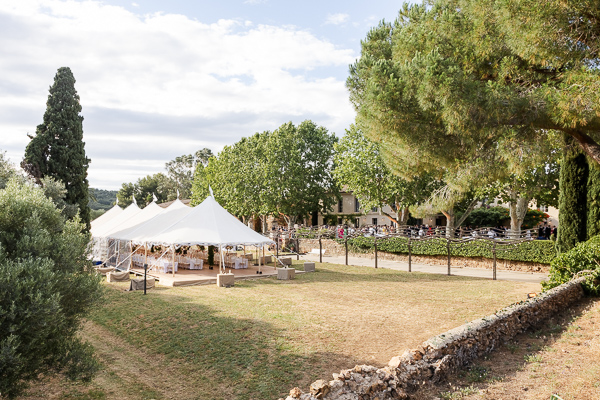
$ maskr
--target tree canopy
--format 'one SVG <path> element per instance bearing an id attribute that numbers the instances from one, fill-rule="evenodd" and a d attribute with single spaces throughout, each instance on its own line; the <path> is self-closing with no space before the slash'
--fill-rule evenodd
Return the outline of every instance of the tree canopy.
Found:
<path id="1" fill-rule="evenodd" d="M 30 136 L 31 140 L 26 148 L 22 168 L 41 185 L 42 179 L 49 176 L 63 183 L 66 190 L 65 202 L 69 204 L 78 206 L 81 219 L 89 229 L 90 216 L 87 172 L 90 161 L 86 156 L 84 146 L 80 98 L 75 89 L 75 79 L 69 67 L 60 67 L 57 72 L 54 79 L 54 84 L 50 87 L 46 110 L 43 117 L 43 123 L 37 126 L 35 136 Z"/>
<path id="2" fill-rule="evenodd" d="M 123 183 L 121 189 L 118 191 L 117 196 L 120 205 L 127 206 L 132 203 L 134 195 L 138 205 L 143 207 L 153 201 L 155 195 L 158 203 L 174 200 L 179 197 L 181 199 L 191 198 L 192 194 L 192 184 L 196 168 L 207 164 L 209 159 L 213 155 L 211 150 L 206 147 L 192 154 L 179 156 L 165 164 L 165 173 L 159 173 L 140 178 L 134 183 Z"/>
<path id="3" fill-rule="evenodd" d="M 346 133 L 335 146 L 334 169 L 334 175 L 340 185 L 347 190 L 351 190 L 358 200 L 363 211 L 376 207 L 385 215 L 400 225 L 406 225 L 408 218 L 408 207 L 426 199 L 438 182 L 428 174 L 423 174 L 419 177 L 414 177 L 410 180 L 403 179 L 393 174 L 385 164 L 381 154 L 380 145 L 366 138 L 356 126 L 352 125 Z M 394 214 L 387 214 L 384 210 L 385 204 L 390 207 Z"/>
<path id="4" fill-rule="evenodd" d="M 394 23 L 382 22 L 370 31 L 362 44 L 361 57 L 350 68 L 350 76 L 347 81 L 351 100 L 357 110 L 357 124 L 369 138 L 382 144 L 383 156 L 391 169 L 403 176 L 412 176 L 418 171 L 451 171 L 446 176 L 468 177 L 483 170 L 484 176 L 494 181 L 498 163 L 505 164 L 509 172 L 519 169 L 518 155 L 523 155 L 523 145 L 535 147 L 536 143 L 547 140 L 549 131 L 556 130 L 570 135 L 589 156 L 600 163 L 600 72 L 599 68 L 600 32 L 600 9 L 598 1 L 526 0 L 501 1 L 489 0 L 430 0 L 418 5 L 404 5 Z"/>
<path id="5" fill-rule="evenodd" d="M 338 193 L 337 185 L 332 175 L 334 144 L 337 139 L 324 128 L 317 126 L 314 122 L 307 120 L 296 126 L 290 122 L 282 125 L 276 131 L 257 133 L 223 149 L 217 157 L 210 158 L 207 166 L 197 166 L 194 186 L 193 205 L 201 202 L 208 193 L 209 185 L 214 191 L 215 197 L 229 212 L 242 218 L 259 217 L 265 222 L 266 216 L 282 217 L 290 225 L 294 224 L 298 217 L 304 217 L 316 211 L 325 211 L 331 208 Z"/>

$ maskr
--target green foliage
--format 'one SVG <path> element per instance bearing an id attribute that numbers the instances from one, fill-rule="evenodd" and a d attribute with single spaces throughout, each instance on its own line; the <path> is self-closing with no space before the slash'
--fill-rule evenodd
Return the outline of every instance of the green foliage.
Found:
<path id="1" fill-rule="evenodd" d="M 214 264 L 214 258 L 215 246 L 208 246 L 208 249 L 207 262 L 209 266 L 213 266 Z"/>
<path id="2" fill-rule="evenodd" d="M 82 225 L 78 218 L 68 222 L 40 187 L 11 178 L 5 189 L 0 190 L 0 294 L 0 383 L 0 395 L 12 398 L 20 394 L 30 380 L 37 378 L 38 374 L 62 370 L 71 378 L 88 379 L 97 368 L 89 347 L 79 340 L 77 332 L 93 304 L 100 298 L 101 288 L 98 277 L 92 273 L 91 263 L 87 258 L 87 247 L 90 239 L 89 234 L 82 233 Z"/>
<path id="3" fill-rule="evenodd" d="M 587 237 L 588 239 L 600 234 L 600 166 L 592 162 L 589 162 L 590 167 L 587 185 Z"/>
<path id="4" fill-rule="evenodd" d="M 195 206 L 201 203 L 210 195 L 209 188 L 209 184 L 207 180 L 204 164 L 198 163 L 195 171 L 191 190 L 192 194 L 191 199 L 191 205 Z"/>
<path id="5" fill-rule="evenodd" d="M 160 203 L 176 199 L 176 194 L 172 195 L 171 190 L 174 186 L 165 174 L 161 173 L 154 174 L 138 179 L 137 183 L 123 183 L 121 189 L 117 192 L 116 196 L 121 207 L 126 207 L 132 203 L 134 195 L 138 205 L 142 208 L 153 201 L 153 196 L 157 195 L 157 203 Z"/>
<path id="6" fill-rule="evenodd" d="M 434 180 L 431 176 L 425 174 L 421 177 L 414 177 L 409 181 L 392 174 L 385 164 L 378 144 L 368 140 L 356 126 L 352 125 L 345 135 L 335 146 L 334 169 L 333 173 L 339 184 L 348 191 L 352 191 L 358 200 L 362 209 L 367 210 L 377 207 L 381 209 L 387 204 L 392 210 L 393 214 L 384 214 L 401 225 L 405 225 L 408 218 L 408 207 L 424 200 L 430 194 Z"/>
<path id="7" fill-rule="evenodd" d="M 527 241 L 515 246 L 504 247 L 497 245 L 497 259 L 548 264 L 556 257 L 556 253 L 553 241 Z M 492 243 L 488 241 L 474 241 L 463 244 L 451 244 L 451 255 L 461 257 L 476 257 L 493 258 Z M 439 238 L 422 241 L 411 241 L 411 253 L 415 255 L 436 256 L 447 256 L 447 239 Z M 408 239 L 403 237 L 377 239 L 378 250 L 398 254 L 408 254 Z M 349 248 L 357 252 L 369 252 L 374 251 L 374 241 L 372 237 L 356 237 L 348 240 Z"/>
<path id="8" fill-rule="evenodd" d="M 484 207 L 474 209 L 466 219 L 465 221 L 465 225 L 473 227 L 494 227 L 503 225 L 510 217 L 508 208 L 499 206 L 497 207 L 492 207 L 488 208 Z"/>
<path id="9" fill-rule="evenodd" d="M 6 185 L 10 178 L 16 176 L 17 172 L 15 167 L 12 163 L 6 156 L 6 152 L 0 150 L 0 189 L 3 189 Z"/>
<path id="10" fill-rule="evenodd" d="M 571 249 L 579 242 L 586 240 L 587 231 L 586 227 L 587 217 L 587 186 L 589 170 L 586 156 L 576 147 L 574 147 L 574 141 L 566 136 L 566 148 L 561 165 L 560 178 L 559 211 L 560 209 L 558 237 L 556 245 L 559 253 L 563 253 Z"/>
<path id="11" fill-rule="evenodd" d="M 105 211 L 113 207 L 116 201 L 117 197 L 117 191 L 92 188 L 90 188 L 90 197 L 89 206 L 91 210 L 103 210 Z"/>
<path id="12" fill-rule="evenodd" d="M 523 221 L 522 228 L 525 229 L 530 229 L 536 227 L 541 223 L 548 219 L 550 217 L 549 214 L 539 210 L 528 209 L 525 217 Z"/>
<path id="13" fill-rule="evenodd" d="M 183 199 L 187 199 L 192 197 L 192 188 L 193 176 L 198 166 L 206 164 L 212 156 L 212 152 L 209 148 L 204 148 L 193 154 L 179 156 L 165 164 L 166 173 L 159 173 L 141 178 L 134 183 L 123 183 L 121 188 L 117 194 L 120 206 L 125 207 L 129 205 L 133 202 L 132 198 L 135 194 L 136 203 L 142 208 L 153 201 L 155 195 L 157 199 L 157 203 L 161 203 L 174 200 L 178 198 Z"/>
<path id="14" fill-rule="evenodd" d="M 462 182 L 493 181 L 509 173 L 522 171 L 521 162 L 539 151 L 529 151 L 546 142 L 554 129 L 578 138 L 578 145 L 600 162 L 600 71 L 598 67 L 600 50 L 599 9 L 597 2 L 515 0 L 511 1 L 479 0 L 431 0 L 418 4 L 404 4 L 394 23 L 382 22 L 370 31 L 362 42 L 361 56 L 351 67 L 347 85 L 357 113 L 357 124 L 368 138 L 381 143 L 385 162 L 394 172 L 407 177 L 418 171 L 447 171 L 444 180 L 457 186 Z"/>
<path id="15" fill-rule="evenodd" d="M 337 139 L 323 127 L 319 127 L 311 121 L 307 120 L 295 127 L 291 122 L 282 125 L 276 131 L 259 133 L 224 148 L 217 157 L 211 158 L 205 169 L 197 171 L 198 182 L 194 183 L 200 198 L 204 195 L 208 186 L 212 187 L 216 200 L 232 214 L 242 217 L 252 217 L 272 215 L 284 218 L 289 225 L 293 225 L 298 217 L 304 217 L 315 211 L 325 212 L 330 209 L 335 202 L 338 189 L 332 174 L 333 162 L 333 146 Z M 199 198 L 194 202 L 203 200 Z"/>
<path id="16" fill-rule="evenodd" d="M 548 281 L 542 283 L 544 290 L 547 290 L 567 282 L 573 278 L 578 272 L 588 270 L 593 272 L 588 278 L 584 286 L 587 292 L 596 295 L 600 294 L 600 236 L 596 236 L 585 242 L 577 243 L 574 248 L 558 255 L 551 265 L 549 277 Z"/>
<path id="17" fill-rule="evenodd" d="M 90 161 L 86 156 L 84 147 L 80 99 L 75 88 L 75 79 L 71 71 L 67 66 L 58 69 L 54 79 L 54 84 L 50 87 L 46 110 L 43 117 L 43 123 L 37 126 L 35 134 L 26 148 L 22 168 L 41 185 L 43 177 L 51 177 L 63 183 L 66 190 L 65 202 L 79 207 L 79 216 L 89 230 L 90 216 L 87 172 Z"/>

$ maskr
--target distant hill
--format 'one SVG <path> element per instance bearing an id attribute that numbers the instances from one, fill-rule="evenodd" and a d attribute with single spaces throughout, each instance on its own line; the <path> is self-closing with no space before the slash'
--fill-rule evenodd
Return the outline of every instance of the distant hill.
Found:
<path id="1" fill-rule="evenodd" d="M 103 190 L 101 189 L 89 188 L 90 197 L 89 206 L 91 210 L 101 210 L 105 211 L 111 208 L 115 204 L 116 200 L 117 191 Z M 91 200 L 95 198 L 95 201 Z"/>

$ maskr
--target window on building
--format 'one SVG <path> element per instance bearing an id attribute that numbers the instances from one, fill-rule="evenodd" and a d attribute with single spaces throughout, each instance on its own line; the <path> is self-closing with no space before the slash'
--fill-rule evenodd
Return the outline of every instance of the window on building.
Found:
<path id="1" fill-rule="evenodd" d="M 339 200 L 338 203 L 338 212 L 341 213 L 343 212 L 343 200 Z"/>
<path id="2" fill-rule="evenodd" d="M 359 218 L 355 218 L 354 225 L 354 226 L 358 228 L 359 226 L 360 228 L 360 220 Z"/>
<path id="3" fill-rule="evenodd" d="M 343 222 L 341 217 L 339 218 L 338 219 L 338 225 L 342 225 L 342 221 Z"/>
<path id="4" fill-rule="evenodd" d="M 360 212 L 360 206 L 359 201 L 356 197 L 355 199 L 355 210 L 353 210 L 357 213 Z"/>
<path id="5" fill-rule="evenodd" d="M 378 207 L 373 207 L 371 211 L 374 212 L 378 212 Z"/>
<path id="6" fill-rule="evenodd" d="M 540 205 L 539 207 L 538 205 L 538 210 L 544 212 L 548 213 L 548 206 L 544 205 Z"/>
<path id="7" fill-rule="evenodd" d="M 377 225 L 378 219 L 376 218 L 372 218 L 372 225 Z"/>

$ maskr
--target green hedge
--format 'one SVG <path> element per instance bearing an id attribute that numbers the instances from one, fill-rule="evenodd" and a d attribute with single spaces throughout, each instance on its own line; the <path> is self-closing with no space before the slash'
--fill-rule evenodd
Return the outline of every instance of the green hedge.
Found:
<path id="1" fill-rule="evenodd" d="M 600 294 L 600 285 L 597 280 L 600 279 L 600 245 L 600 236 L 596 236 L 585 242 L 580 242 L 572 249 L 557 256 L 551 265 L 549 277 L 549 281 L 542 283 L 544 290 L 547 290 L 569 281 L 580 271 L 589 270 L 594 271 L 588 278 L 584 287 L 588 293 L 596 295 Z"/>
<path id="2" fill-rule="evenodd" d="M 550 264 L 556 256 L 554 242 L 547 240 L 535 240 L 508 247 L 497 245 L 497 259 L 538 263 L 545 264 Z M 451 244 L 451 256 L 493 258 L 491 242 L 487 241 L 473 241 L 462 244 Z M 446 239 L 438 238 L 419 242 L 412 240 L 412 254 L 416 255 L 437 256 L 443 256 L 447 255 Z M 378 250 L 391 253 L 408 254 L 408 239 L 401 237 L 379 239 L 377 240 Z M 349 238 L 348 244 L 350 251 L 366 253 L 374 251 L 374 241 L 372 237 Z M 343 244 L 343 239 L 336 242 Z"/>

